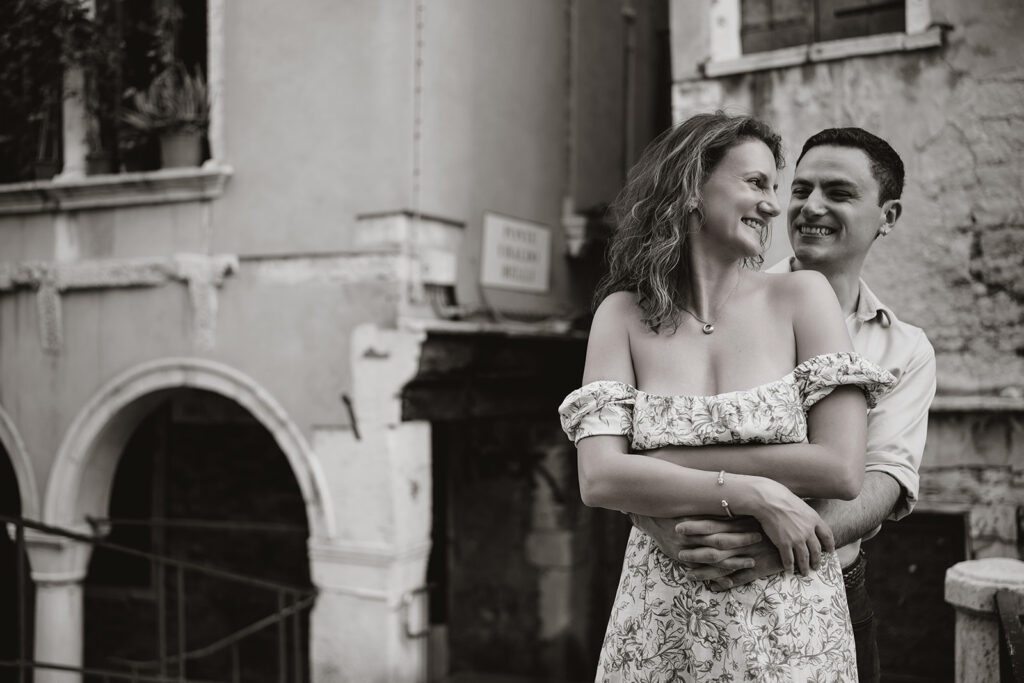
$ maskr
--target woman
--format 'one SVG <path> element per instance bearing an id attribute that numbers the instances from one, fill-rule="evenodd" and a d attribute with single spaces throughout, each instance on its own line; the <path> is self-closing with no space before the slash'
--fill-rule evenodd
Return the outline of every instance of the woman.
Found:
<path id="1" fill-rule="evenodd" d="M 633 528 L 598 667 L 598 681 L 856 681 L 855 654 L 842 580 L 829 529 L 801 497 L 853 498 L 862 480 L 866 406 L 893 384 L 893 377 L 853 353 L 838 302 L 827 281 L 816 272 L 767 275 L 742 267 L 760 261 L 771 219 L 779 213 L 775 182 L 783 161 L 779 137 L 757 119 L 719 114 L 698 115 L 667 132 L 646 150 L 616 204 L 620 224 L 609 251 L 610 271 L 598 292 L 582 387 L 568 396 L 559 409 L 565 431 L 577 443 L 581 494 L 588 505 L 660 517 L 701 514 L 748 515 L 758 519 L 790 571 L 718 594 L 703 582 L 687 582 L 682 567 L 664 556 L 643 532 Z M 669 446 L 710 446 L 734 454 L 738 465 L 733 471 L 700 471 L 637 453 Z M 754 475 L 743 464 L 745 443 L 763 443 L 772 457 L 770 477 Z"/>

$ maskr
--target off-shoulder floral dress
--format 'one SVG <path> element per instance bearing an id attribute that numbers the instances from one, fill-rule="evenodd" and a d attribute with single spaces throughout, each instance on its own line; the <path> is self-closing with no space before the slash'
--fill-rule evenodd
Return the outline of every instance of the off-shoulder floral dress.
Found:
<path id="1" fill-rule="evenodd" d="M 629 537 L 622 573 L 599 660 L 597 681 L 666 683 L 673 681 L 740 682 L 848 682 L 857 680 L 854 643 L 840 566 L 834 554 L 824 554 L 821 569 L 805 577 L 782 573 L 722 592 L 713 592 L 706 582 L 687 581 L 679 565 L 663 554 L 645 533 L 634 527 Z M 639 452 L 669 445 L 695 446 L 721 444 L 802 442 L 807 438 L 806 410 L 841 384 L 862 387 L 870 407 L 896 383 L 892 375 L 854 353 L 823 354 L 805 361 L 781 379 L 750 389 L 709 396 L 656 396 L 616 381 L 595 381 L 571 393 L 558 408 L 564 431 L 575 442 L 592 435 L 625 435 Z"/>

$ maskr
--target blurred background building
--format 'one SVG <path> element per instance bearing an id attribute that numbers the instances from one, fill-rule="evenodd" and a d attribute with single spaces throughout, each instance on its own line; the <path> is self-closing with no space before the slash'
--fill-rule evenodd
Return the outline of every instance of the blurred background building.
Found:
<path id="1" fill-rule="evenodd" d="M 40 522 L 0 537 L 0 660 L 35 657 L 35 681 L 101 681 L 87 672 L 132 672 L 178 680 L 404 681 L 477 680 L 484 674 L 567 681 L 591 678 L 624 546 L 624 517 L 580 505 L 573 449 L 559 430 L 554 408 L 581 379 L 589 306 L 610 228 L 604 214 L 642 148 L 674 120 L 721 107 L 770 120 L 785 137 L 790 165 L 780 184 L 784 203 L 796 152 L 806 137 L 824 127 L 859 124 L 890 140 L 908 165 L 904 219 L 872 256 L 867 279 L 903 317 L 925 329 L 938 352 L 939 394 L 933 407 L 918 510 L 871 541 L 871 583 L 880 616 L 883 666 L 895 682 L 953 680 L 953 615 L 941 596 L 945 568 L 966 557 L 1021 556 L 1020 513 L 1024 495 L 1024 285 L 1024 155 L 1024 8 L 1013 0 L 514 0 L 355 0 L 293 4 L 262 0 L 94 0 L 2 0 L 0 9 L 0 398 L 0 515 Z M 781 224 L 767 261 L 789 255 Z"/>

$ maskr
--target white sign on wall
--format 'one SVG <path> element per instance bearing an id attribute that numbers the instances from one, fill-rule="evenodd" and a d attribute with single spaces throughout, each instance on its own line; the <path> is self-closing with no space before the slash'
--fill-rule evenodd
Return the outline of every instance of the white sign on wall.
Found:
<path id="1" fill-rule="evenodd" d="M 546 292 L 549 288 L 551 237 L 549 228 L 543 225 L 491 213 L 485 213 L 483 227 L 481 282 L 484 286 L 531 292 Z"/>

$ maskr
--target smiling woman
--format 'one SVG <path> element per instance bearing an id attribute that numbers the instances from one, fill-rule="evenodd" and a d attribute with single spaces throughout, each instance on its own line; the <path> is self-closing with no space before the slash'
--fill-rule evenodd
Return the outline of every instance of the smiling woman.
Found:
<path id="1" fill-rule="evenodd" d="M 686 580 L 686 568 L 663 554 L 644 531 L 634 527 L 598 665 L 598 680 L 678 680 L 847 681 L 856 678 L 854 649 L 841 572 L 829 528 L 799 496 L 850 499 L 858 494 L 863 477 L 865 405 L 885 393 L 894 381 L 889 374 L 852 352 L 838 302 L 827 281 L 817 273 L 764 274 L 742 267 L 760 260 L 771 219 L 780 213 L 775 191 L 781 159 L 781 141 L 763 122 L 718 113 L 696 116 L 672 129 L 645 151 L 616 204 L 620 225 L 610 247 L 610 274 L 598 289 L 582 387 L 569 395 L 559 408 L 564 430 L 577 446 L 581 499 L 588 505 L 658 517 L 689 515 L 749 516 L 757 520 L 788 571 L 717 594 L 706 583 Z M 752 466 L 747 443 L 774 444 L 758 449 L 771 455 Z M 710 466 L 703 454 L 731 464 L 729 471 Z"/>

